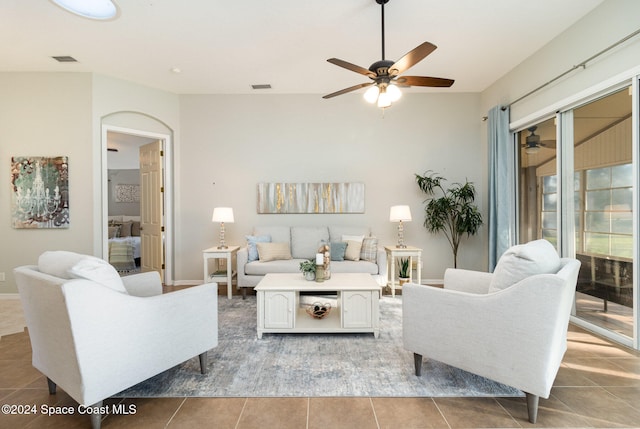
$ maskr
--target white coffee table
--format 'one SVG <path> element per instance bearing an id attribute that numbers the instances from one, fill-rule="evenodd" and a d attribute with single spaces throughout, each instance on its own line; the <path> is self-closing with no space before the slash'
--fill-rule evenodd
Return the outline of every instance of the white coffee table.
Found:
<path id="1" fill-rule="evenodd" d="M 381 294 L 381 287 L 371 275 L 354 273 L 332 273 L 331 279 L 323 282 L 306 281 L 301 273 L 279 274 L 266 274 L 255 288 L 257 295 L 257 334 L 260 339 L 263 333 L 341 333 L 372 332 L 377 339 L 379 335 L 379 301 Z M 300 291 L 311 292 L 320 295 L 332 295 L 337 302 L 337 307 L 331 308 L 330 313 L 321 319 L 308 315 L 305 305 L 300 304 Z M 320 297 L 317 302 L 325 303 Z"/>

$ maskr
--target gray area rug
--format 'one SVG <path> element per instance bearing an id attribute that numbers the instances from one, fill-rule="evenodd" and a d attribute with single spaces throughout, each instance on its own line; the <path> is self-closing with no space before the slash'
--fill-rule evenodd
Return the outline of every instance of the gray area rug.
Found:
<path id="1" fill-rule="evenodd" d="M 197 357 L 143 382 L 117 395 L 119 397 L 300 397 L 345 396 L 378 397 L 416 397 L 525 396 L 520 391 L 435 361 L 425 359 L 421 377 L 415 377 L 412 353 L 402 347 L 402 298 L 383 297 L 380 302 L 381 331 L 378 340 L 371 334 L 264 334 L 260 341 L 256 334 L 256 297 L 227 299 L 219 297 L 219 346 L 209 352 L 209 373 L 201 376 Z"/>

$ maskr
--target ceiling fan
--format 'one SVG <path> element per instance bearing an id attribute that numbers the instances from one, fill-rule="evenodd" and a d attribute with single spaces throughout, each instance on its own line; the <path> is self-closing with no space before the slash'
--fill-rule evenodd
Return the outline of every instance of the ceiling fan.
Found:
<path id="1" fill-rule="evenodd" d="M 534 154 L 538 152 L 542 147 L 553 149 L 557 146 L 555 140 L 547 140 L 541 141 L 539 135 L 535 134 L 536 129 L 537 131 L 537 126 L 532 126 L 526 129 L 532 134 L 526 137 L 525 143 L 521 144 L 527 154 Z"/>
<path id="2" fill-rule="evenodd" d="M 329 58 L 328 62 L 369 77 L 371 82 L 363 83 L 323 96 L 324 100 L 363 88 L 370 87 L 365 93 L 365 99 L 371 103 L 377 103 L 378 107 L 384 108 L 388 107 L 402 95 L 397 86 L 408 87 L 412 86 L 435 87 L 450 87 L 455 80 L 435 77 L 415 76 L 398 76 L 433 52 L 438 47 L 426 41 L 406 54 L 396 62 L 385 59 L 385 34 L 384 5 L 390 0 L 375 0 L 376 3 L 381 5 L 382 60 L 375 62 L 367 69 L 336 58 Z"/>

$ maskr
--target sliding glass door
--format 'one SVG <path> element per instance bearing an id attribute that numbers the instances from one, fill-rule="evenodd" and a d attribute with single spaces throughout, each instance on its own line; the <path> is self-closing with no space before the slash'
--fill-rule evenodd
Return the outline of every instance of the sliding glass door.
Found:
<path id="1" fill-rule="evenodd" d="M 638 191 L 636 184 L 638 167 L 634 154 L 634 143 L 631 86 L 612 92 L 529 126 L 517 134 L 519 183 L 519 243 L 541 238 L 551 241 L 563 256 L 574 256 L 582 262 L 575 299 L 574 322 L 607 335 L 625 344 L 637 347 L 635 326 L 638 313 L 634 303 L 637 286 L 634 273 L 637 241 L 634 228 L 635 210 Z"/>
<path id="2" fill-rule="evenodd" d="M 632 126 L 632 98 L 628 87 L 581 106 L 573 110 L 573 150 L 575 205 L 576 218 L 574 247 L 576 256 L 582 263 L 576 296 L 576 316 L 588 323 L 632 339 L 634 322 L 633 283 L 634 258 L 633 253 L 633 212 L 634 174 Z"/>

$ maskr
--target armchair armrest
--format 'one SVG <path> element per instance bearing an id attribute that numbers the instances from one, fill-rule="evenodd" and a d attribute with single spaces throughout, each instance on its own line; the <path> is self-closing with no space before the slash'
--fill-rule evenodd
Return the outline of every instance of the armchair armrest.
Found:
<path id="1" fill-rule="evenodd" d="M 455 290 L 463 292 L 480 294 L 484 294 L 488 293 L 489 288 L 493 274 L 485 272 L 475 271 L 460 269 L 450 269 L 445 270 L 444 279 L 444 289 Z"/>
<path id="2" fill-rule="evenodd" d="M 386 276 L 387 268 L 387 255 L 385 249 L 382 247 L 378 247 L 377 252 L 378 275 Z M 385 285 L 386 283 L 386 277 L 385 279 Z"/>
<path id="3" fill-rule="evenodd" d="M 155 271 L 151 271 L 122 277 L 122 281 L 128 293 L 133 296 L 144 297 L 158 295 L 162 294 L 162 285 L 159 273 Z"/>
<path id="4" fill-rule="evenodd" d="M 237 253 L 236 257 L 237 269 L 237 283 L 238 287 L 246 287 L 247 283 L 245 271 L 245 266 L 248 261 L 248 249 L 246 246 L 240 248 Z"/>

